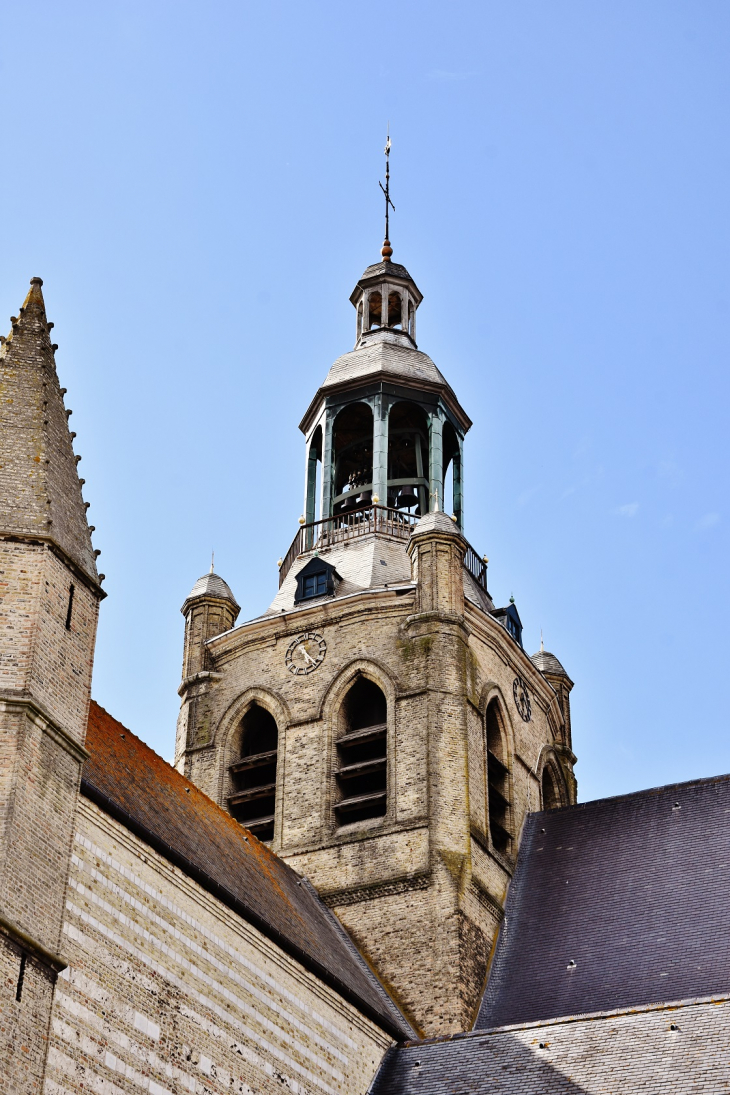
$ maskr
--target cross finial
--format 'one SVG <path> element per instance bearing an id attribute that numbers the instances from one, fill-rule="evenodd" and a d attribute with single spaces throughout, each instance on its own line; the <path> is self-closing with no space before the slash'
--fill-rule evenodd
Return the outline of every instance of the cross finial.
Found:
<path id="1" fill-rule="evenodd" d="M 381 181 L 379 186 L 383 192 L 385 200 L 385 236 L 381 254 L 385 261 L 390 261 L 392 254 L 392 250 L 389 239 L 389 212 L 391 208 L 395 212 L 395 207 L 390 198 L 389 189 L 389 159 L 391 144 L 388 125 L 387 137 L 385 146 L 386 168 L 386 183 L 384 187 Z"/>
<path id="2" fill-rule="evenodd" d="M 211 559 L 210 574 L 214 573 L 214 551 L 212 551 L 211 555 Z"/>
<path id="3" fill-rule="evenodd" d="M 540 650 L 542 652 L 544 652 L 543 633 L 542 629 L 541 627 Z"/>

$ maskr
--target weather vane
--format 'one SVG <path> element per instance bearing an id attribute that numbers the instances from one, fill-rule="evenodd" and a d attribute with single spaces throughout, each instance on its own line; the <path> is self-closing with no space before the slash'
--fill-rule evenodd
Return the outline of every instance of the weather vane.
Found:
<path id="1" fill-rule="evenodd" d="M 384 242 L 381 253 L 385 261 L 389 261 L 392 254 L 392 250 L 389 239 L 389 212 L 391 208 L 395 212 L 395 207 L 390 198 L 389 189 L 389 159 L 391 144 L 388 125 L 387 139 L 385 145 L 386 169 L 386 183 L 384 187 L 381 181 L 379 186 L 383 192 L 385 200 L 385 235 Z"/>

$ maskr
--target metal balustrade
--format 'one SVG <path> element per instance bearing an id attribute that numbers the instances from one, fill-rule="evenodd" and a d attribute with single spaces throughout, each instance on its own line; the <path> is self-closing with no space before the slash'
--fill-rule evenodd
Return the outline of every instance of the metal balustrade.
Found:
<path id="1" fill-rule="evenodd" d="M 370 535 L 376 535 L 400 541 L 408 541 L 420 518 L 406 511 L 394 509 L 379 505 L 369 505 L 327 518 L 301 525 L 280 565 L 279 572 L 279 587 L 283 584 L 295 560 L 303 553 L 315 550 L 321 551 L 332 546 Z M 487 557 L 482 557 L 467 543 L 464 567 L 487 594 Z"/>

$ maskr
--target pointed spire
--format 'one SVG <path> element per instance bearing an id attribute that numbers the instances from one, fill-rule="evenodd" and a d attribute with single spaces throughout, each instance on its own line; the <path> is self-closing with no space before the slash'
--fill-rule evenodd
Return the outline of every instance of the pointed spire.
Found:
<path id="1" fill-rule="evenodd" d="M 19 536 L 51 541 L 97 586 L 99 581 L 83 497 L 68 422 L 71 412 L 65 409 L 63 399 L 65 392 L 59 385 L 50 333 L 53 325 L 47 321 L 41 278 L 35 277 L 17 317 L 11 317 L 12 330 L 0 347 L 0 381 L 3 386 L 3 398 L 0 404 L 0 535 Z"/>

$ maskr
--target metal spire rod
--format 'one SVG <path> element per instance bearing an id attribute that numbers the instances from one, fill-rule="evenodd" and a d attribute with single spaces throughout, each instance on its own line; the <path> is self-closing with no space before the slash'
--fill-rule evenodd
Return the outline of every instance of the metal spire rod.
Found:
<path id="1" fill-rule="evenodd" d="M 395 212 L 395 207 L 390 197 L 389 190 L 389 159 L 391 144 L 388 125 L 387 139 L 385 147 L 386 167 L 386 183 L 384 187 L 381 181 L 379 186 L 383 192 L 385 200 L 385 234 L 384 245 L 382 251 L 383 256 L 387 261 L 392 253 L 389 238 L 389 212 L 391 208 Z"/>

